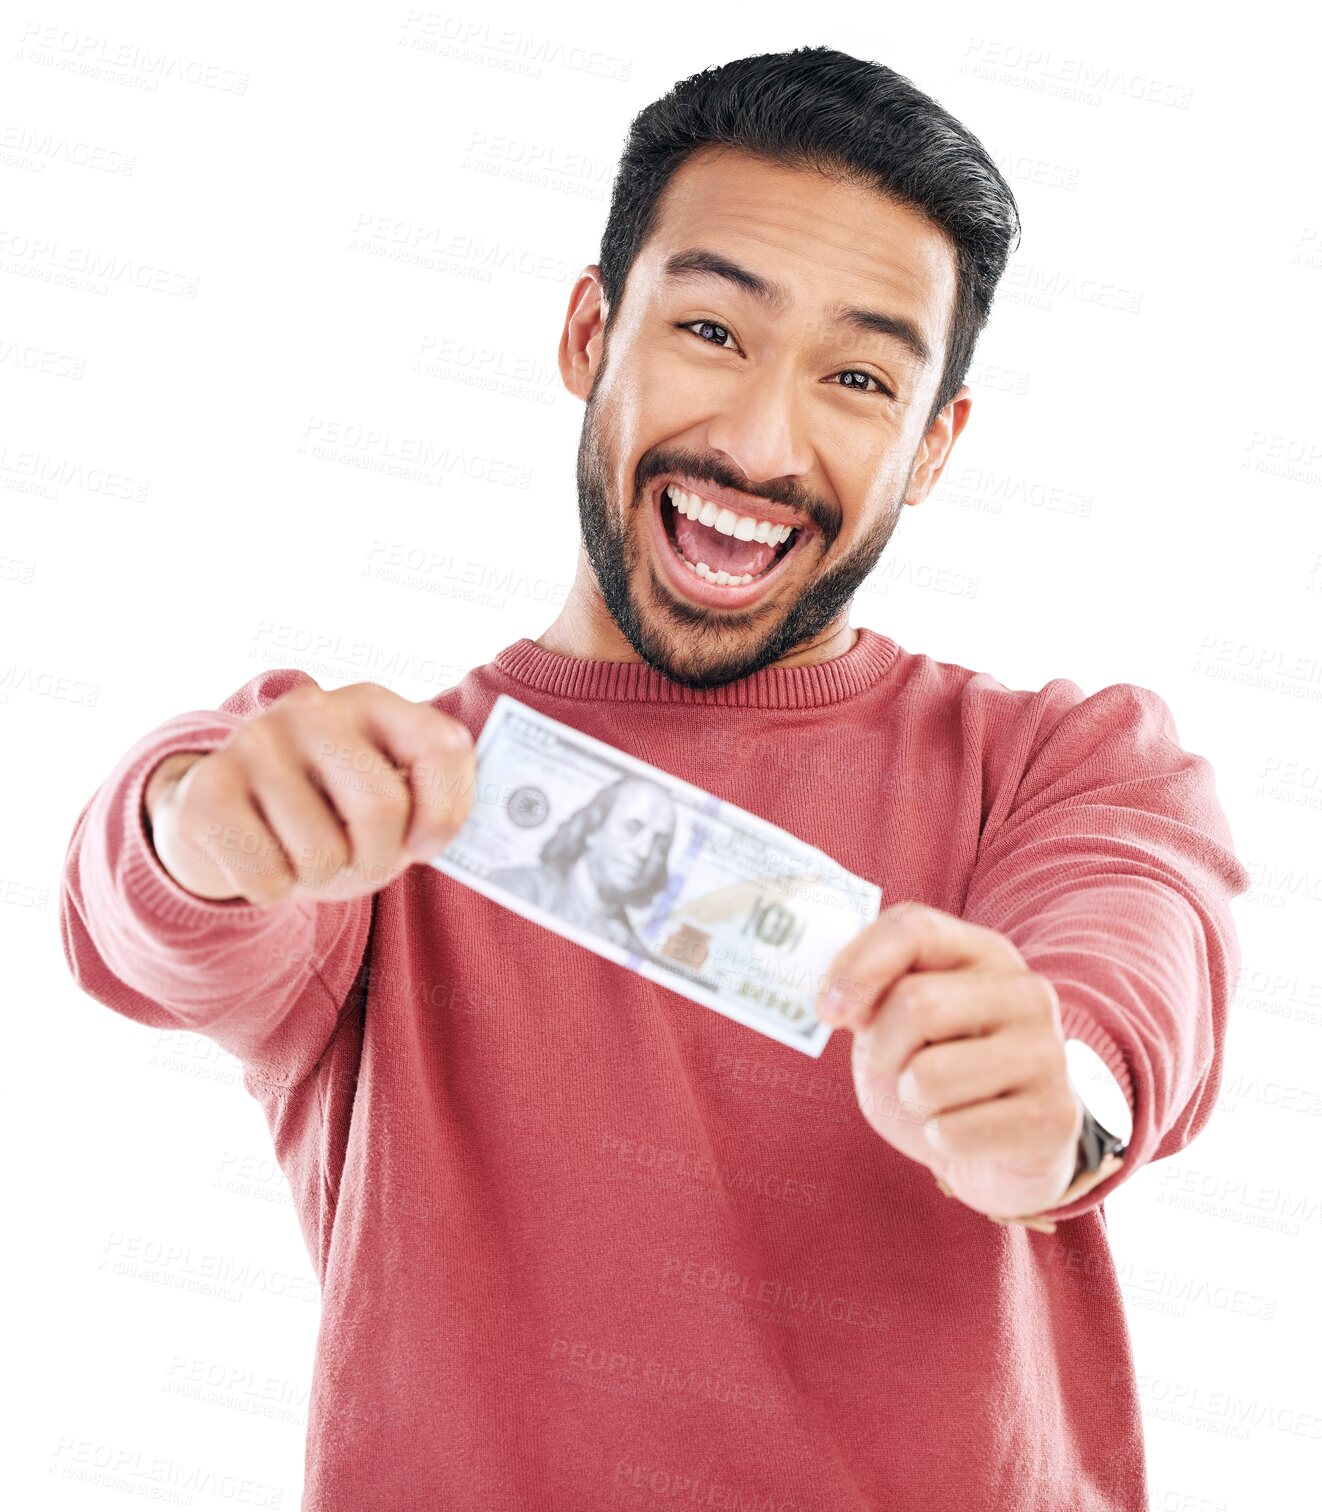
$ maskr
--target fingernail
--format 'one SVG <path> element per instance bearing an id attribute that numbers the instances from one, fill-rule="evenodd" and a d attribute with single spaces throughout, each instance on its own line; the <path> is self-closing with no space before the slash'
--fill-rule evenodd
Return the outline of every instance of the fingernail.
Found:
<path id="1" fill-rule="evenodd" d="M 437 855 L 442 847 L 437 840 L 429 840 L 422 832 L 410 837 L 406 837 L 403 847 L 406 853 L 410 855 L 417 864 L 427 864 Z"/>
<path id="2" fill-rule="evenodd" d="M 833 993 L 829 993 L 818 1000 L 817 1013 L 820 1019 L 827 1023 L 836 1024 L 843 1020 L 848 1006 L 843 998 Z"/>

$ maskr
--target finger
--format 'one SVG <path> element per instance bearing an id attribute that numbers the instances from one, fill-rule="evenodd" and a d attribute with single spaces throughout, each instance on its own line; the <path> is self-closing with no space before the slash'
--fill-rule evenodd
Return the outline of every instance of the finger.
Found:
<path id="1" fill-rule="evenodd" d="M 1033 1038 L 1023 1030 L 1011 1025 L 985 1036 L 949 1040 L 919 1048 L 901 1069 L 896 1089 L 903 1102 L 918 1116 L 929 1117 L 1035 1086 L 1045 1069 L 1033 1054 Z"/>
<path id="2" fill-rule="evenodd" d="M 875 1013 L 879 997 L 907 972 L 951 969 L 1011 958 L 1023 964 L 1016 950 L 1000 933 L 921 904 L 905 901 L 882 912 L 838 953 L 828 973 L 831 989 L 818 1000 L 817 1013 L 826 1022 L 857 1030 L 866 1027 Z"/>
<path id="3" fill-rule="evenodd" d="M 929 1118 L 924 1125 L 924 1133 L 933 1151 L 944 1159 L 998 1161 L 1028 1177 L 1045 1169 L 1070 1142 L 1072 1121 L 1081 1119 L 1080 1108 L 1056 1107 L 1036 1093 L 1015 1092 Z"/>
<path id="4" fill-rule="evenodd" d="M 252 797 L 243 768 L 224 760 L 207 760 L 193 764 L 180 780 L 174 793 L 157 808 L 154 841 L 163 861 L 202 896 L 239 897 L 262 905 L 286 896 L 295 879 L 280 846 Z M 212 876 L 198 870 L 199 861 L 209 867 Z"/>
<path id="5" fill-rule="evenodd" d="M 374 890 L 385 885 L 399 865 L 411 806 L 408 780 L 382 751 L 369 741 L 355 720 L 333 728 L 339 733 L 326 733 L 326 726 L 310 734 L 303 751 L 307 772 L 342 821 L 350 840 L 350 858 L 338 876 Z"/>
<path id="6" fill-rule="evenodd" d="M 322 891 L 352 858 L 352 842 L 344 821 L 319 786 L 300 766 L 292 763 L 274 770 L 263 767 L 253 778 L 252 797 L 281 848 L 288 867 L 299 887 Z"/>
<path id="7" fill-rule="evenodd" d="M 896 1079 L 924 1046 L 965 1039 L 979 1046 L 1011 1022 L 1026 1018 L 1046 988 L 1043 980 L 1026 971 L 1011 972 L 968 968 L 961 971 L 914 971 L 903 977 L 879 999 L 874 1016 L 860 1032 L 868 1041 L 867 1064 L 874 1073 Z"/>
<path id="8" fill-rule="evenodd" d="M 367 684 L 362 705 L 364 729 L 406 777 L 411 811 L 402 843 L 414 856 L 429 860 L 464 822 L 473 800 L 475 768 L 474 741 L 465 724 L 430 705 L 399 700 L 375 685 Z"/>
<path id="9" fill-rule="evenodd" d="M 210 826 L 211 834 L 204 838 L 201 847 L 236 893 L 252 903 L 267 907 L 286 898 L 297 883 L 296 872 L 250 792 L 232 794 L 225 807 L 226 823 L 224 827 Z"/>

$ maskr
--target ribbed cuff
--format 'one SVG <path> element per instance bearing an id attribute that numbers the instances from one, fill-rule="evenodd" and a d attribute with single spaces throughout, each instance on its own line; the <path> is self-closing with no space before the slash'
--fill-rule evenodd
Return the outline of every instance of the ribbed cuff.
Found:
<path id="1" fill-rule="evenodd" d="M 1117 1082 L 1125 1097 L 1136 1125 L 1137 1112 L 1135 1091 L 1129 1067 L 1114 1040 L 1102 1027 L 1069 999 L 1062 999 L 1058 990 L 1058 999 L 1060 1003 L 1062 1032 L 1065 1039 L 1077 1039 L 1094 1051 Z"/>

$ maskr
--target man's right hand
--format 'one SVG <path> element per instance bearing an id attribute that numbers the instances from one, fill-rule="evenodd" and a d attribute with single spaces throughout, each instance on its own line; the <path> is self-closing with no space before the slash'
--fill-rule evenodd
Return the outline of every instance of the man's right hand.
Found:
<path id="1" fill-rule="evenodd" d="M 472 736 L 461 722 L 428 704 L 409 701 L 380 685 L 362 682 L 329 692 L 305 683 L 238 728 L 212 753 L 180 752 L 163 759 L 151 773 L 143 796 L 154 849 L 163 866 L 184 889 L 207 901 L 240 900 L 268 907 L 296 894 L 320 901 L 343 901 L 377 892 L 414 862 L 427 862 L 442 851 L 467 818 L 474 796 L 476 765 Z"/>

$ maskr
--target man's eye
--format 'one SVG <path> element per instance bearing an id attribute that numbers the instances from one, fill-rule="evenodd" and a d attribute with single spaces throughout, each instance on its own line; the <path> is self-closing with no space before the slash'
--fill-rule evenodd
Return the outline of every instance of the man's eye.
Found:
<path id="1" fill-rule="evenodd" d="M 727 328 L 715 322 L 707 320 L 698 320 L 679 324 L 680 329 L 692 330 L 697 327 L 695 334 L 699 335 L 701 339 L 719 347 L 725 347 L 725 338 L 729 337 L 730 333 Z M 713 339 L 704 332 L 720 332 L 720 339 Z"/>
<path id="2" fill-rule="evenodd" d="M 893 393 L 874 376 L 861 370 L 847 370 L 836 377 L 862 379 L 875 385 L 875 389 L 869 391 L 857 383 L 843 383 L 839 386 L 858 392 L 876 392 L 893 399 Z"/>

